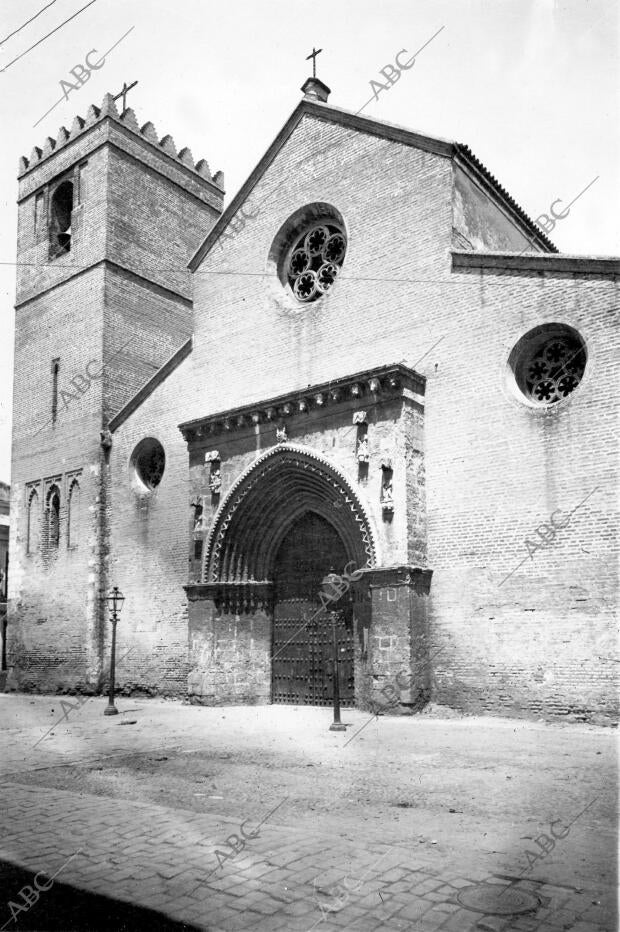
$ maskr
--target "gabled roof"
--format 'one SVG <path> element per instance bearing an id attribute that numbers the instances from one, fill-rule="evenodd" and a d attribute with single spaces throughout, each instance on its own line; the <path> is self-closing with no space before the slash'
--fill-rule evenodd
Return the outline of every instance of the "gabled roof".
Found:
<path id="1" fill-rule="evenodd" d="M 303 98 L 300 102 L 245 182 L 215 224 L 188 264 L 190 270 L 195 271 L 217 240 L 239 208 L 246 200 L 254 187 L 276 157 L 305 115 L 313 116 L 320 120 L 333 123 L 365 133 L 401 143 L 457 161 L 459 165 L 481 181 L 526 230 L 536 244 L 547 251 L 558 252 L 554 245 L 467 146 L 456 142 L 419 133 L 394 124 L 388 123 L 339 108 L 329 104 Z"/>

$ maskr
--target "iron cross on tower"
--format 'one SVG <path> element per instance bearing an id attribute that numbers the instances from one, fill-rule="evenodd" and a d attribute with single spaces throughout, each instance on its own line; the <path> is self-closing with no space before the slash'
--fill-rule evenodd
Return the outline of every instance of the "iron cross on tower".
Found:
<path id="1" fill-rule="evenodd" d="M 313 78 L 316 78 L 316 59 L 317 55 L 323 51 L 322 49 L 317 50 L 313 47 L 312 53 L 306 57 L 306 60 L 312 59 L 313 73 Z"/>
<path id="2" fill-rule="evenodd" d="M 125 81 L 121 90 L 113 99 L 116 101 L 121 97 L 123 98 L 122 105 L 122 112 L 124 112 L 126 108 L 126 97 L 128 93 L 131 89 L 137 85 L 138 81 L 137 80 L 128 86 Z"/>

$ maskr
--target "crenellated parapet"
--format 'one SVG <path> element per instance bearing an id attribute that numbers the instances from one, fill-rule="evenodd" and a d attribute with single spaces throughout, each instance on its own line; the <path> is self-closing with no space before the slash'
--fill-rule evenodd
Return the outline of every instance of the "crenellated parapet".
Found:
<path id="1" fill-rule="evenodd" d="M 219 171 L 212 175 L 206 160 L 202 158 L 195 163 L 190 148 L 184 147 L 177 151 L 172 135 L 166 134 L 160 139 L 152 122 L 147 122 L 140 128 L 134 110 L 129 107 L 120 113 L 111 94 L 107 93 L 104 97 L 101 108 L 94 105 L 89 106 L 85 118 L 75 116 L 70 131 L 63 126 L 59 128 L 56 138 L 47 137 L 42 147 L 34 146 L 29 158 L 21 155 L 18 165 L 18 178 L 22 176 L 45 161 L 45 160 L 107 118 L 114 120 L 164 153 L 172 159 L 224 191 L 224 173 Z"/>

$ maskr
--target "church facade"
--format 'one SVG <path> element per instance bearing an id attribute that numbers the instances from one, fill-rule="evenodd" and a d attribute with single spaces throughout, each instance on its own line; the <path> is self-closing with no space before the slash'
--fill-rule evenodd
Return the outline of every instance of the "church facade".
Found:
<path id="1" fill-rule="evenodd" d="M 617 427 L 613 388 L 618 356 L 616 259 L 562 255 L 468 148 L 330 106 L 326 85 L 309 78 L 302 100 L 231 203 L 224 209 L 223 177 L 127 110 L 119 113 L 111 96 L 20 164 L 8 657 L 9 689 L 96 692 L 106 683 L 111 636 L 105 593 L 116 584 L 126 597 L 118 628 L 117 685 L 126 692 L 187 696 L 194 702 L 331 704 L 336 653 L 343 704 L 408 715 L 432 702 L 468 712 L 610 721 L 616 711 Z"/>

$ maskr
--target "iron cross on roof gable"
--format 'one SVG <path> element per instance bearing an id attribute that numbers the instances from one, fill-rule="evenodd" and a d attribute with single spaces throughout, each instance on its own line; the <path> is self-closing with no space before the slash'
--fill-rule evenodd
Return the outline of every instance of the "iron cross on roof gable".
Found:
<path id="1" fill-rule="evenodd" d="M 313 78 L 316 78 L 316 59 L 317 55 L 323 51 L 322 49 L 316 50 L 313 45 L 313 51 L 306 58 L 306 60 L 312 59 L 313 73 Z"/>
<path id="2" fill-rule="evenodd" d="M 128 93 L 131 89 L 137 85 L 138 81 L 137 80 L 128 86 L 125 81 L 121 90 L 117 95 L 113 97 L 114 101 L 118 100 L 121 96 L 123 98 L 122 107 L 122 112 L 124 112 L 126 108 L 126 97 Z"/>

